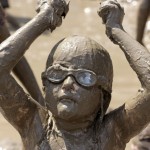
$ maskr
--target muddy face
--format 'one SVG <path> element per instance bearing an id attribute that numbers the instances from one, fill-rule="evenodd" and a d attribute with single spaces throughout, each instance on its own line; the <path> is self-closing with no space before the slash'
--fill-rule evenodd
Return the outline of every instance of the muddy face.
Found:
<path id="1" fill-rule="evenodd" d="M 60 83 L 53 83 L 49 81 L 48 81 L 46 85 L 46 92 L 45 90 L 46 96 L 46 102 L 48 107 L 55 117 L 56 117 L 67 120 L 81 120 L 87 118 L 88 118 L 94 114 L 98 114 L 97 113 L 100 108 L 101 100 L 102 93 L 101 95 L 101 88 L 96 84 L 90 87 L 83 87 L 85 86 L 79 84 L 76 79 L 73 75 L 69 75 Z M 54 53 L 52 59 L 54 60 L 48 66 L 52 66 L 57 65 L 62 67 L 65 69 L 71 69 L 75 70 L 80 69 L 87 69 L 96 73 L 96 74 L 104 70 L 104 65 L 100 66 L 99 70 L 97 70 L 97 64 L 95 63 L 96 53 L 92 52 L 94 51 L 94 44 L 90 42 L 92 41 L 86 39 L 86 38 L 76 36 L 64 40 L 57 48 Z"/>
<path id="2" fill-rule="evenodd" d="M 61 84 L 54 84 L 50 83 L 48 87 L 46 87 L 46 100 L 48 104 L 48 107 L 55 117 L 58 117 L 67 120 L 69 119 L 74 120 L 81 119 L 89 116 L 95 112 L 96 111 L 97 111 L 100 105 L 100 101 L 99 99 L 100 95 L 100 91 L 97 87 L 93 87 L 89 89 L 87 88 L 85 88 L 79 85 L 72 76 L 68 76 Z"/>
<path id="3" fill-rule="evenodd" d="M 97 85 L 90 87 L 85 87 L 81 85 L 78 83 L 77 82 L 74 76 L 68 76 L 60 83 L 56 84 L 49 82 L 48 86 L 46 88 L 46 100 L 48 104 L 48 107 L 51 111 L 55 117 L 59 117 L 63 119 L 69 119 L 73 120 L 80 119 L 87 117 L 97 112 L 100 106 L 100 90 Z M 64 68 L 69 69 L 75 69 L 73 70 L 80 69 L 84 69 L 84 66 L 81 68 L 75 65 L 79 62 L 78 56 L 75 60 L 74 58 L 73 61 L 60 61 L 59 59 L 54 61 L 54 64 L 58 64 Z"/>

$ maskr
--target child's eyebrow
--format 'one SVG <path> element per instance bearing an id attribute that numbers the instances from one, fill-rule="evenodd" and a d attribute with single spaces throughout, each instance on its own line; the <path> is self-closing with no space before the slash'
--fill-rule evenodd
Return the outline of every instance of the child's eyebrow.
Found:
<path id="1" fill-rule="evenodd" d="M 68 63 L 60 63 L 61 66 L 67 68 L 70 66 L 66 64 Z"/>
<path id="2" fill-rule="evenodd" d="M 62 61 L 58 61 L 54 63 L 54 65 L 58 64 L 63 67 L 68 68 L 69 68 L 71 64 L 67 63 L 69 62 Z"/>

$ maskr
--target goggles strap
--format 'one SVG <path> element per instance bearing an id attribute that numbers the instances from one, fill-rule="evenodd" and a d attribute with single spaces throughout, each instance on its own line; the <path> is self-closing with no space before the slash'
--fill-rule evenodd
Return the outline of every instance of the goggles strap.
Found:
<path id="1" fill-rule="evenodd" d="M 31 97 L 29 94 L 25 94 L 29 97 L 28 100 L 36 105 L 38 109 L 41 109 L 45 111 L 46 113 L 47 111 L 47 110 L 46 106 L 44 106 Z"/>
<path id="2" fill-rule="evenodd" d="M 99 138 L 99 132 L 98 132 L 100 129 L 101 128 L 104 116 L 104 107 L 103 109 L 104 105 L 103 107 L 104 101 L 104 96 L 102 90 L 101 91 L 101 95 L 100 100 L 101 104 L 100 105 L 100 109 L 97 114 L 97 116 L 94 122 L 93 130 L 94 130 L 93 138 L 93 142 L 97 143 L 99 139 L 98 136 Z"/>

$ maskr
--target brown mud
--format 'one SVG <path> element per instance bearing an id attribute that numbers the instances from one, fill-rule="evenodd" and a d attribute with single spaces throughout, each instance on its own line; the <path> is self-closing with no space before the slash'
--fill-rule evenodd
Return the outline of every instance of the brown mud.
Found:
<path id="1" fill-rule="evenodd" d="M 52 48 L 55 43 L 64 37 L 71 35 L 83 35 L 88 36 L 94 39 L 101 44 L 107 49 L 111 56 L 113 62 L 114 70 L 114 77 L 112 98 L 111 105 L 112 108 L 115 108 L 121 105 L 127 100 L 134 96 L 139 88 L 140 88 L 140 84 L 135 73 L 132 70 L 128 64 L 123 53 L 118 46 L 114 45 L 107 37 L 106 38 L 104 25 L 103 25 L 101 20 L 97 14 L 97 12 L 99 1 L 97 0 L 70 0 L 70 10 L 61 27 L 57 28 L 57 30 L 52 33 L 52 36 L 49 31 L 48 31 L 43 34 L 33 43 L 29 49 L 26 54 L 26 58 L 27 58 L 34 72 L 41 89 L 42 89 L 41 77 L 41 73 L 44 69 L 47 57 L 51 48 Z M 21 143 L 19 135 L 15 129 L 0 115 L 0 150 L 2 150 L 1 147 L 6 148 L 6 150 L 18 150 L 16 143 Z M 8 11 L 15 16 L 18 21 L 23 24 L 35 15 L 36 4 L 34 0 L 28 0 L 24 1 L 16 0 L 10 0 L 11 7 Z M 130 3 L 125 3 L 125 0 L 120 0 L 123 5 L 125 9 L 125 16 L 123 24 L 126 31 L 133 37 L 135 37 L 136 25 L 136 19 L 137 13 L 138 1 L 135 0 Z M 147 32 L 144 40 L 146 46 L 150 49 L 148 32 Z M 125 150 L 129 150 L 129 144 Z"/>

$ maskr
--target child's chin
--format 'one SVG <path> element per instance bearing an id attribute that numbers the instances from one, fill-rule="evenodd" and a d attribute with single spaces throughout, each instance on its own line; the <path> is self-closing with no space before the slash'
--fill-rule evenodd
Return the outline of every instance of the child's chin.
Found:
<path id="1" fill-rule="evenodd" d="M 58 114 L 58 116 L 62 119 L 67 120 L 71 119 L 75 116 L 76 112 L 76 104 L 74 102 L 62 101 L 64 102 L 59 102 L 57 106 Z"/>

